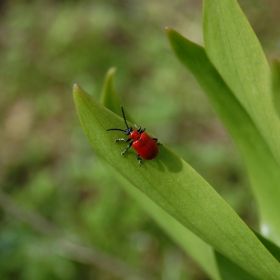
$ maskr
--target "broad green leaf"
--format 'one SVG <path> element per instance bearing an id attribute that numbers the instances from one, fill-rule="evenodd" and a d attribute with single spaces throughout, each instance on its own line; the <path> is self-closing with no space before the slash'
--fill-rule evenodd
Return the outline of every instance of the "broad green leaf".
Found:
<path id="1" fill-rule="evenodd" d="M 221 277 L 222 280 L 255 280 L 256 278 L 252 276 L 245 271 L 243 269 L 232 262 L 227 258 L 218 252 L 216 250 L 215 253 L 217 263 Z M 263 244 L 275 258 L 279 261 L 280 261 L 280 248 L 278 247 L 273 243 L 258 233 L 254 232 L 259 239 Z"/>
<path id="2" fill-rule="evenodd" d="M 120 132 L 107 132 L 106 129 L 110 127 L 123 127 L 123 120 L 97 102 L 77 85 L 75 85 L 73 94 L 76 107 L 82 126 L 89 141 L 97 153 L 116 169 L 119 173 L 182 224 L 218 251 L 242 267 L 248 272 L 260 279 L 280 279 L 280 267 L 278 263 L 246 225 L 231 208 L 202 177 L 185 162 L 174 154 L 164 146 L 160 147 L 159 157 L 151 161 L 144 161 L 142 167 L 138 166 L 135 153 L 132 151 L 121 158 L 120 154 L 124 147 L 121 143 L 114 143 L 114 139 L 120 136 Z"/>
<path id="3" fill-rule="evenodd" d="M 221 277 L 222 280 L 236 280 L 234 279 L 243 280 L 255 280 L 256 278 L 247 273 L 244 269 L 237 265 L 221 254 L 219 252 L 215 251 L 216 260 L 217 264 Z M 273 243 L 257 232 L 253 231 L 258 238 L 262 243 L 277 260 L 280 261 L 280 248 Z"/>
<path id="4" fill-rule="evenodd" d="M 167 28 L 167 33 L 172 47 L 179 60 L 191 71 L 206 94 L 212 106 L 228 131 L 238 150 L 242 158 L 247 169 L 253 190 L 257 200 L 260 216 L 263 234 L 278 243 L 280 242 L 280 221 L 279 217 L 280 209 L 280 191 L 279 187 L 280 177 L 279 167 L 266 144 L 251 119 L 224 82 L 209 60 L 203 48 L 191 42 L 173 30 Z"/>
<path id="5" fill-rule="evenodd" d="M 220 279 L 219 273 L 218 273 L 215 261 L 214 252 L 212 248 L 172 217 L 133 185 L 118 173 L 113 168 L 111 172 L 120 182 L 122 187 L 157 224 L 169 235 L 172 240 L 176 243 L 189 255 L 195 260 L 208 275 L 212 279 Z M 113 81 L 115 72 L 110 69 L 107 73 L 105 80 L 101 99 L 101 103 L 106 107 L 115 113 L 121 115 L 120 110 L 120 101 L 118 97 L 112 81 Z"/>
<path id="6" fill-rule="evenodd" d="M 222 280 L 256 280 L 256 278 L 251 275 L 239 266 L 237 265 L 221 254 L 215 250 L 215 254 L 218 268 L 219 268 L 219 272 Z"/>
<path id="7" fill-rule="evenodd" d="M 236 279 L 241 280 L 254 280 L 255 278 L 250 275 L 240 267 L 235 264 L 221 254 L 215 251 L 216 258 L 221 277 L 224 280 L 234 280 Z M 274 257 L 279 261 L 280 261 L 280 248 L 273 243 L 257 232 L 253 231 L 258 238 Z"/>
<path id="8" fill-rule="evenodd" d="M 278 163 L 280 163 L 280 121 L 275 112 L 272 100 L 271 87 L 271 72 L 268 63 L 258 40 L 246 18 L 240 8 L 236 0 L 204 0 L 203 29 L 206 52 L 210 60 L 216 68 L 221 76 L 250 116 L 269 146 Z"/>
<path id="9" fill-rule="evenodd" d="M 195 260 L 197 264 L 201 267 L 210 278 L 218 280 L 220 277 L 216 266 L 213 249 L 207 244 L 199 238 L 193 233 L 172 217 L 160 207 L 134 186 L 117 173 L 112 171 L 111 173 L 115 175 L 122 185 L 122 186 L 126 191 L 139 205 L 163 230 L 167 235 L 190 256 Z"/>
<path id="10" fill-rule="evenodd" d="M 278 261 L 279 263 L 280 261 L 280 247 L 279 247 L 275 244 L 269 240 L 267 239 L 262 235 L 255 231 L 254 232 L 255 234 L 258 238 L 269 251 Z"/>
<path id="11" fill-rule="evenodd" d="M 280 117 L 280 62 L 278 59 L 274 59 L 272 62 L 272 68 L 273 86 L 273 92 L 274 106 L 278 115 L 279 119 Z"/>

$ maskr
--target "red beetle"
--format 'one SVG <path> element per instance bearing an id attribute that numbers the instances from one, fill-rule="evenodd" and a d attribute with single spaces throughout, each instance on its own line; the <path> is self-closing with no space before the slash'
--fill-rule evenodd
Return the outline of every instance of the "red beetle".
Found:
<path id="1" fill-rule="evenodd" d="M 115 142 L 123 141 L 125 142 L 129 142 L 127 148 L 121 153 L 122 157 L 128 150 L 132 145 L 134 149 L 135 149 L 137 153 L 137 157 L 140 167 L 142 163 L 142 159 L 151 160 L 155 158 L 157 156 L 158 152 L 158 146 L 161 143 L 157 143 L 158 139 L 156 138 L 152 138 L 147 134 L 144 131 L 147 129 L 139 127 L 136 125 L 134 125 L 138 128 L 135 130 L 128 126 L 122 105 L 121 107 L 123 117 L 126 127 L 126 129 L 119 129 L 117 128 L 107 129 L 107 131 L 114 130 L 123 131 L 126 135 L 130 135 L 128 139 L 120 138 L 115 140 Z"/>

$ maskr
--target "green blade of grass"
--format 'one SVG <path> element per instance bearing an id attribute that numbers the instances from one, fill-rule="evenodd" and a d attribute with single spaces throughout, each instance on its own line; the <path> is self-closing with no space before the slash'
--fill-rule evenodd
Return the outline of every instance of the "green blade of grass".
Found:
<path id="1" fill-rule="evenodd" d="M 142 167 L 138 166 L 135 154 L 133 150 L 121 158 L 120 154 L 124 149 L 124 145 L 114 144 L 114 139 L 120 137 L 120 132 L 105 132 L 108 127 L 124 127 L 123 120 L 97 102 L 76 84 L 73 91 L 76 108 L 85 133 L 96 152 L 110 164 L 131 183 L 186 227 L 218 251 L 242 267 L 249 273 L 260 279 L 280 279 L 280 268 L 279 264 L 251 231 L 232 209 L 198 173 L 185 162 L 161 145 L 158 157 L 152 161 L 144 161 Z"/>
<path id="2" fill-rule="evenodd" d="M 139 190 L 123 177 L 113 170 L 109 173 L 113 174 L 120 181 L 123 188 L 139 205 L 164 231 L 176 243 L 189 255 L 194 259 L 211 279 L 220 279 L 220 277 L 216 267 L 214 253 L 212 247 L 208 245 L 166 212 Z M 115 70 L 109 69 L 106 75 L 101 99 L 101 103 L 116 114 L 121 115 L 120 107 L 121 103 L 113 84 Z"/>
<path id="3" fill-rule="evenodd" d="M 239 6 L 236 0 L 204 0 L 203 29 L 206 53 L 211 61 L 218 71 L 221 76 L 245 109 L 253 120 L 259 130 L 267 143 L 278 163 L 280 163 L 280 121 L 275 112 L 272 100 L 271 87 L 271 71 L 260 44 L 250 25 Z"/>
<path id="4" fill-rule="evenodd" d="M 248 173 L 258 205 L 260 216 L 263 234 L 278 243 L 280 242 L 280 221 L 279 217 L 280 209 L 280 192 L 279 187 L 280 177 L 279 166 L 251 119 L 224 82 L 209 60 L 203 48 L 191 42 L 173 30 L 168 29 L 167 33 L 172 47 L 179 60 L 191 71 L 206 94 L 212 106 L 228 131 L 242 157 Z"/>

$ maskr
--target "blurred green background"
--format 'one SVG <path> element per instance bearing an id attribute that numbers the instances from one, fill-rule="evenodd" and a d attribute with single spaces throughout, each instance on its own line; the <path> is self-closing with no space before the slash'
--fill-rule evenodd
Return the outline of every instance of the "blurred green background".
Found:
<path id="1" fill-rule="evenodd" d="M 195 168 L 226 200 L 251 227 L 257 228 L 257 210 L 242 163 L 231 142 L 196 82 L 177 60 L 171 51 L 164 30 L 166 26 L 171 27 L 195 42 L 203 45 L 202 28 L 202 1 L 192 0 L 159 1 L 150 0 L 43 1 L 2 1 L 0 5 L 0 175 L 0 279 L 110 279 L 141 279 L 141 272 L 147 274 L 142 279 L 208 279 L 195 263 L 148 217 L 122 189 L 103 161 L 97 157 L 87 141 L 78 120 L 72 97 L 72 84 L 77 83 L 98 99 L 102 89 L 103 80 L 107 70 L 113 65 L 117 68 L 115 84 L 125 108 L 138 124 L 145 127 Z M 280 27 L 279 22 L 280 6 L 278 0 L 239 0 L 240 4 L 258 36 L 268 57 L 280 53 Z"/>

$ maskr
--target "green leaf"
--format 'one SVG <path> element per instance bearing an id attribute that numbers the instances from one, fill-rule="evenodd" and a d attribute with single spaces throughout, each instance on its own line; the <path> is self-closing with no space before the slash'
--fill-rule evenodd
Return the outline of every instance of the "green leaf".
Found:
<path id="1" fill-rule="evenodd" d="M 280 269 L 279 264 L 266 249 L 252 232 L 231 208 L 200 175 L 185 162 L 162 145 L 158 157 L 151 161 L 144 161 L 142 167 L 138 166 L 135 154 L 133 151 L 120 158 L 120 153 L 124 148 L 123 143 L 114 144 L 114 139 L 120 136 L 120 132 L 105 132 L 108 127 L 123 127 L 123 120 L 97 102 L 76 84 L 73 91 L 76 108 L 85 133 L 96 152 L 110 164 L 131 183 L 155 202 L 183 225 L 221 253 L 253 275 L 261 279 L 280 279 Z"/>
<path id="2" fill-rule="evenodd" d="M 236 0 L 204 0 L 203 29 L 206 52 L 210 60 L 218 71 L 221 76 L 250 116 L 269 146 L 278 163 L 280 163 L 280 121 L 275 112 L 272 100 L 271 87 L 271 71 L 260 44 L 249 23 L 240 8 Z"/>
<path id="3" fill-rule="evenodd" d="M 272 68 L 273 86 L 273 90 L 274 106 L 275 108 L 279 118 L 280 118 L 280 61 L 277 59 L 273 59 L 272 64 Z"/>
<path id="4" fill-rule="evenodd" d="M 119 97 L 116 92 L 114 85 L 114 75 L 116 70 L 117 69 L 113 67 L 109 69 L 106 75 L 102 92 L 100 99 L 100 102 L 109 109 L 117 114 L 121 116 L 120 105 L 120 101 Z"/>
<path id="5" fill-rule="evenodd" d="M 215 254 L 217 263 L 221 277 L 222 280 L 237 280 L 235 279 L 242 280 L 256 280 L 256 278 L 254 277 L 239 266 L 237 265 L 221 254 L 215 250 Z"/>
<path id="6" fill-rule="evenodd" d="M 234 279 L 243 280 L 252 280 L 256 279 L 249 274 L 240 267 L 235 264 L 228 259 L 217 251 L 215 251 L 215 254 L 217 263 L 222 279 L 227 280 L 236 280 Z M 280 261 L 280 248 L 273 243 L 257 232 L 253 231 L 258 238 L 274 257 L 279 261 Z"/>
<path id="7" fill-rule="evenodd" d="M 208 245 L 166 212 L 129 182 L 122 177 L 114 169 L 110 173 L 114 175 L 121 184 L 123 188 L 139 205 L 158 225 L 165 233 L 195 261 L 205 272 L 211 279 L 220 279 L 219 273 L 218 273 L 215 261 L 213 249 Z"/>
<path id="8" fill-rule="evenodd" d="M 133 185 L 113 169 L 109 173 L 114 175 L 120 182 L 122 187 L 157 224 L 169 235 L 172 240 L 176 243 L 189 255 L 196 261 L 211 279 L 220 279 L 220 277 L 216 267 L 214 253 L 212 248 L 172 217 Z M 120 110 L 120 106 L 121 104 L 116 92 L 113 82 L 115 71 L 109 70 L 105 78 L 103 90 L 101 98 L 101 103 L 106 107 L 115 113 L 121 115 Z"/>
<path id="9" fill-rule="evenodd" d="M 278 261 L 279 263 L 280 261 L 280 247 L 279 247 L 275 244 L 269 240 L 267 239 L 262 235 L 255 231 L 254 232 L 255 234 L 258 238 L 269 251 Z"/>
<path id="10" fill-rule="evenodd" d="M 103 105 L 116 114 L 120 116 L 122 116 L 121 110 L 120 109 L 120 105 L 122 105 L 118 94 L 117 93 L 115 89 L 114 80 L 116 69 L 114 66 L 107 71 L 103 85 L 103 88 L 102 93 L 100 97 L 100 101 Z M 126 109 L 125 113 L 128 120 L 132 121 L 132 119 Z"/>
<path id="11" fill-rule="evenodd" d="M 224 82 L 209 60 L 203 48 L 191 42 L 173 30 L 167 28 L 167 33 L 172 47 L 179 60 L 191 71 L 206 94 L 212 106 L 228 131 L 238 150 L 245 164 L 258 205 L 260 216 L 263 234 L 278 243 L 280 242 L 280 221 L 279 217 L 280 209 L 280 191 L 279 187 L 280 177 L 279 166 L 270 151 L 251 119 Z"/>

